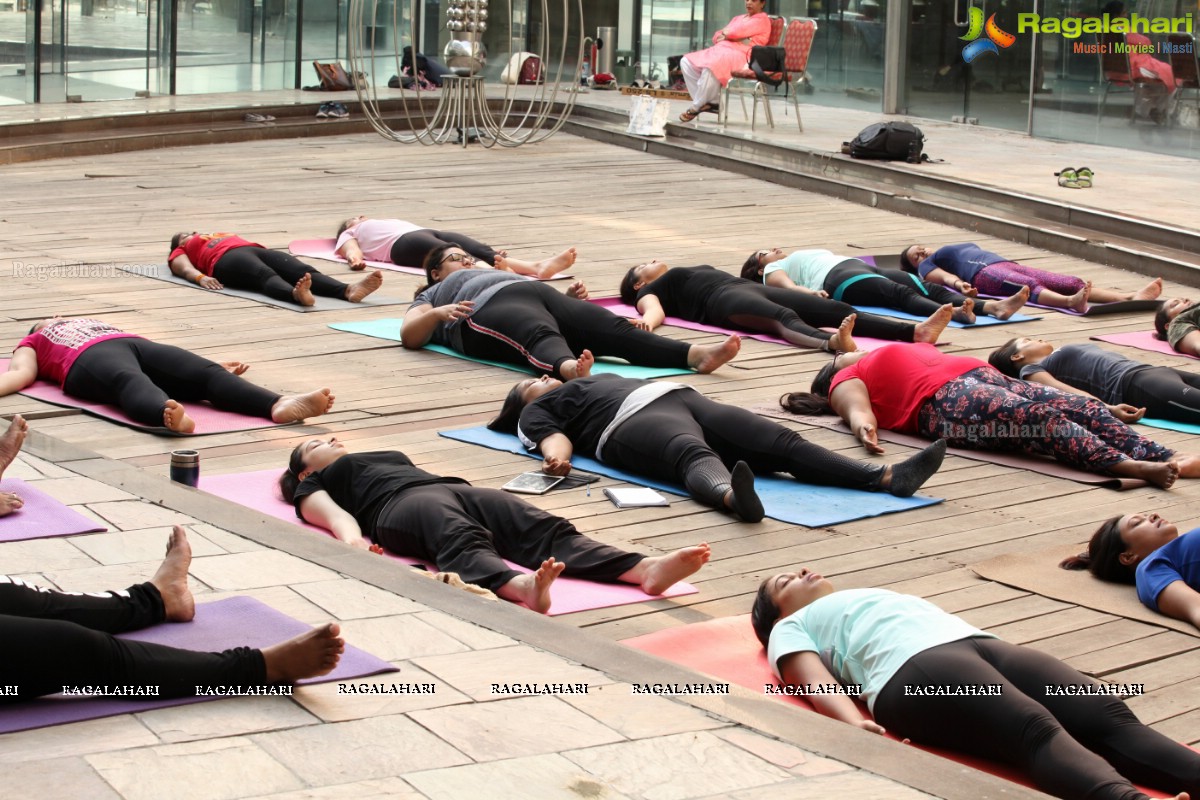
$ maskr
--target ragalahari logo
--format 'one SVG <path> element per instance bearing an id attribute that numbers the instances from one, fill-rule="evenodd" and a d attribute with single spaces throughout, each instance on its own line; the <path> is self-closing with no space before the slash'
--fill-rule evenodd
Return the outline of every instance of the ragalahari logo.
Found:
<path id="1" fill-rule="evenodd" d="M 1002 30 L 995 22 L 995 13 L 988 17 L 985 25 L 983 9 L 972 5 L 969 9 L 969 31 L 959 39 L 970 42 L 963 49 L 962 55 L 965 62 L 970 63 L 976 58 L 985 53 L 993 53 L 998 54 L 1001 48 L 1006 49 L 1012 45 L 1016 40 L 1015 36 Z M 985 34 L 987 38 L 979 38 Z"/>

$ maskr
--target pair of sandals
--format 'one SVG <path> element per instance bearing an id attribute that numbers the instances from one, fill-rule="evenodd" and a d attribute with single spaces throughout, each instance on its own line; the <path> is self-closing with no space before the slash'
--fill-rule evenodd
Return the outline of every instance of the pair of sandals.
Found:
<path id="1" fill-rule="evenodd" d="M 1053 174 L 1058 177 L 1058 185 L 1065 188 L 1070 188 L 1079 189 L 1090 188 L 1093 186 L 1094 174 L 1090 168 L 1086 167 L 1079 168 L 1066 168 Z"/>
<path id="2" fill-rule="evenodd" d="M 645 89 L 657 89 L 661 88 L 660 82 L 656 80 L 637 79 L 631 82 L 632 88 Z"/>
<path id="3" fill-rule="evenodd" d="M 713 113 L 719 113 L 720 107 L 718 103 L 705 103 L 699 110 L 689 108 L 682 113 L 679 118 L 681 122 L 690 122 L 696 119 L 702 113 L 710 112 Z"/>

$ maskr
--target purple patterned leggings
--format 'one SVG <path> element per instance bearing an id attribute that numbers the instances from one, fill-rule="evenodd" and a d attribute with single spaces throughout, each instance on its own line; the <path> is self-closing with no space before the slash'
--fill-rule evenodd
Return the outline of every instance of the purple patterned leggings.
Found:
<path id="1" fill-rule="evenodd" d="M 1011 289 L 1007 289 L 1002 285 L 1006 283 L 1027 286 L 1031 289 L 1031 302 L 1037 302 L 1041 292 L 1046 289 L 1068 296 L 1080 291 L 1085 285 L 1085 281 L 1077 277 L 1050 272 L 1013 262 L 997 262 L 986 267 L 976 275 L 974 284 L 981 294 L 1000 296 L 1006 296 L 1013 293 Z"/>

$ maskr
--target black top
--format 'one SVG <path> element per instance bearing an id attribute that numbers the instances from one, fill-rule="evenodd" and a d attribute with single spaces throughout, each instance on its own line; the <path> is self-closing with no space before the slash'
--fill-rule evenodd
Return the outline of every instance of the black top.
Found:
<path id="1" fill-rule="evenodd" d="M 554 433 L 561 433 L 571 440 L 574 451 L 587 456 L 594 456 L 599 437 L 614 418 L 623 401 L 635 390 L 649 382 L 644 380 L 625 378 L 610 374 L 600 374 L 594 376 L 572 380 L 532 402 L 522 410 L 518 424 L 518 434 L 527 448 L 534 449 L 545 439 Z"/>
<path id="2" fill-rule="evenodd" d="M 335 502 L 354 516 L 364 534 L 372 535 L 380 512 L 389 501 L 402 492 L 413 487 L 441 483 L 467 483 L 459 478 L 438 476 L 419 469 L 402 453 L 395 450 L 343 455 L 324 468 L 309 475 L 298 485 L 293 503 L 300 517 L 300 501 L 307 496 L 321 490 L 327 491 Z"/>
<path id="3" fill-rule="evenodd" d="M 652 294 L 656 296 L 667 315 L 694 322 L 718 324 L 707 318 L 707 308 L 712 297 L 731 285 L 748 282 L 708 265 L 687 268 L 671 268 L 662 276 L 641 288 L 637 293 L 636 299 L 640 301 L 645 295 Z"/>

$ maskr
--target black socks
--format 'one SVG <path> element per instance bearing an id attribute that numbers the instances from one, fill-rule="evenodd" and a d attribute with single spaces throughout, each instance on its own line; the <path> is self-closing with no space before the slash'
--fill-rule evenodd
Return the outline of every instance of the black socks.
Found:
<path id="1" fill-rule="evenodd" d="M 945 440 L 937 440 L 918 453 L 900 463 L 892 465 L 891 480 L 887 491 L 897 497 L 910 497 L 933 475 L 938 471 L 945 457 L 947 445 Z"/>

